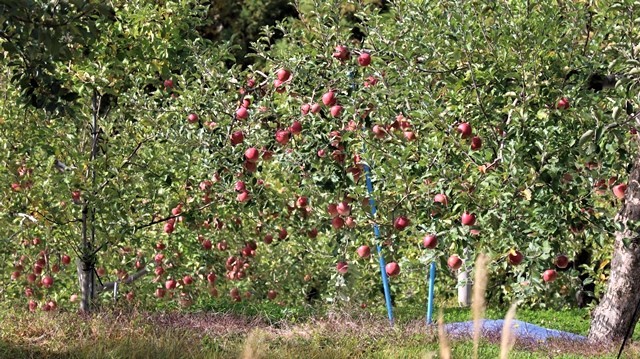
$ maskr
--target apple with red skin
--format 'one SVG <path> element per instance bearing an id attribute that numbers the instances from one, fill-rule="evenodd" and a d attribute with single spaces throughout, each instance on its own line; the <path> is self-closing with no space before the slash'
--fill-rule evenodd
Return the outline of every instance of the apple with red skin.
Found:
<path id="1" fill-rule="evenodd" d="M 157 288 L 155 292 L 155 296 L 158 298 L 163 298 L 166 294 L 166 290 L 163 288 Z"/>
<path id="2" fill-rule="evenodd" d="M 79 203 L 81 199 L 81 191 L 77 190 L 75 190 L 71 192 L 72 200 L 75 203 Z"/>
<path id="3" fill-rule="evenodd" d="M 339 45 L 335 47 L 335 50 L 332 55 L 335 58 L 343 62 L 349 59 L 350 55 L 349 51 L 347 47 L 343 45 Z"/>
<path id="4" fill-rule="evenodd" d="M 385 270 L 388 276 L 392 277 L 397 276 L 400 272 L 400 266 L 395 262 L 389 262 L 391 263 L 387 263 L 385 267 Z"/>
<path id="5" fill-rule="evenodd" d="M 341 202 L 337 204 L 335 208 L 338 214 L 342 216 L 346 216 L 350 215 L 351 211 L 351 209 L 350 205 L 346 202 Z"/>
<path id="6" fill-rule="evenodd" d="M 293 121 L 292 125 L 289 128 L 290 132 L 294 135 L 297 135 L 301 133 L 303 129 L 302 126 L 302 124 L 298 121 Z"/>
<path id="7" fill-rule="evenodd" d="M 284 82 L 278 79 L 276 79 L 273 83 L 277 93 L 282 93 L 286 91 L 286 87 L 284 84 Z"/>
<path id="8" fill-rule="evenodd" d="M 282 145 L 286 145 L 289 142 L 290 138 L 290 131 L 288 130 L 278 130 L 276 133 L 275 138 L 278 143 Z"/>
<path id="9" fill-rule="evenodd" d="M 408 227 L 410 223 L 409 219 L 403 216 L 402 216 L 395 218 L 393 225 L 396 230 L 401 231 Z"/>
<path id="10" fill-rule="evenodd" d="M 242 143 L 244 140 L 244 135 L 242 131 L 236 131 L 231 134 L 230 138 L 232 146 L 235 146 Z"/>
<path id="11" fill-rule="evenodd" d="M 348 266 L 347 262 L 343 261 L 339 261 L 336 266 L 336 270 L 341 274 L 346 274 L 348 271 Z"/>
<path id="12" fill-rule="evenodd" d="M 457 129 L 457 130 L 461 135 L 463 139 L 470 137 L 472 134 L 472 128 L 470 124 L 466 122 L 464 122 L 460 124 L 459 125 Z"/>
<path id="13" fill-rule="evenodd" d="M 411 141 L 415 141 L 417 138 L 414 132 L 412 131 L 404 131 L 403 134 L 406 140 Z"/>
<path id="14" fill-rule="evenodd" d="M 569 108 L 570 108 L 570 104 L 569 100 L 565 97 L 564 97 L 557 101 L 556 109 L 565 110 Z"/>
<path id="15" fill-rule="evenodd" d="M 189 285 L 193 283 L 193 277 L 190 276 L 190 275 L 186 275 L 183 277 L 183 281 L 184 285 Z"/>
<path id="16" fill-rule="evenodd" d="M 461 223 L 464 225 L 468 226 L 472 226 L 475 224 L 476 220 L 476 215 L 467 211 L 465 211 L 461 216 Z"/>
<path id="17" fill-rule="evenodd" d="M 161 266 L 159 266 L 154 269 L 155 276 L 162 276 L 165 272 L 164 268 Z"/>
<path id="18" fill-rule="evenodd" d="M 376 138 L 380 139 L 385 137 L 387 133 L 385 129 L 381 126 L 376 124 L 372 127 L 372 131 L 374 134 Z"/>
<path id="19" fill-rule="evenodd" d="M 260 152 L 254 147 L 250 147 L 245 151 L 244 155 L 247 161 L 256 163 L 260 158 Z"/>
<path id="20" fill-rule="evenodd" d="M 44 276 L 46 277 L 42 278 L 42 283 L 45 288 L 50 288 L 54 283 L 54 279 L 50 276 Z"/>
<path id="21" fill-rule="evenodd" d="M 440 194 L 436 194 L 434 197 L 434 203 L 438 203 L 444 206 L 447 206 L 448 202 L 448 199 L 446 195 L 441 193 Z"/>
<path id="22" fill-rule="evenodd" d="M 315 103 L 311 105 L 310 111 L 312 114 L 316 114 L 320 112 L 321 110 L 321 105 L 319 103 Z"/>
<path id="23" fill-rule="evenodd" d="M 33 312 L 37 309 L 38 305 L 36 301 L 34 300 L 29 300 L 28 305 L 29 311 Z"/>
<path id="24" fill-rule="evenodd" d="M 165 89 L 170 89 L 174 87 L 174 83 L 173 80 L 169 79 L 165 79 L 167 80 L 164 80 L 164 85 Z"/>
<path id="25" fill-rule="evenodd" d="M 203 249 L 204 248 L 206 250 L 211 250 L 213 246 L 211 240 L 207 239 L 202 242 Z"/>
<path id="26" fill-rule="evenodd" d="M 364 67 L 368 66 L 371 62 L 371 56 L 370 54 L 366 52 L 363 52 L 359 55 L 358 60 L 359 65 Z"/>
<path id="27" fill-rule="evenodd" d="M 569 261 L 568 257 L 564 255 L 558 255 L 555 260 L 555 264 L 557 267 L 563 269 L 568 267 Z"/>
<path id="28" fill-rule="evenodd" d="M 282 68 L 277 71 L 276 75 L 278 79 L 279 80 L 283 82 L 288 81 L 291 75 L 291 73 L 288 69 L 284 68 Z"/>
<path id="29" fill-rule="evenodd" d="M 552 269 L 549 269 L 544 271 L 542 276 L 544 281 L 547 282 L 552 282 L 556 280 L 557 278 L 557 273 L 556 271 Z"/>
<path id="30" fill-rule="evenodd" d="M 337 209 L 337 205 L 332 203 L 328 205 L 327 210 L 331 217 L 336 217 L 340 214 L 339 213 Z"/>
<path id="31" fill-rule="evenodd" d="M 474 136 L 471 140 L 471 147 L 470 145 L 471 150 L 476 151 L 481 149 L 482 147 L 482 139 L 478 136 Z"/>
<path id="32" fill-rule="evenodd" d="M 212 284 L 214 284 L 217 278 L 217 276 L 213 273 L 209 273 L 207 276 L 207 281 Z"/>
<path id="33" fill-rule="evenodd" d="M 36 274 L 32 273 L 31 272 L 28 276 L 27 274 L 27 281 L 30 283 L 35 283 L 36 279 L 37 279 Z"/>
<path id="34" fill-rule="evenodd" d="M 159 264 L 160 263 L 162 262 L 164 258 L 164 254 L 160 253 L 159 253 L 154 256 L 154 261 Z"/>
<path id="35" fill-rule="evenodd" d="M 169 290 L 175 289 L 177 285 L 177 283 L 174 279 L 170 279 L 165 282 L 165 288 Z"/>
<path id="36" fill-rule="evenodd" d="M 301 112 L 303 115 L 307 115 L 310 111 L 311 109 L 311 105 L 307 103 L 306 103 L 302 105 L 301 106 Z"/>
<path id="37" fill-rule="evenodd" d="M 366 245 L 361 245 L 357 250 L 357 254 L 362 258 L 369 258 L 370 256 L 370 247 Z"/>
<path id="38" fill-rule="evenodd" d="M 281 228 L 279 232 L 278 236 L 280 240 L 285 240 L 288 236 L 288 230 L 287 232 L 286 228 Z"/>
<path id="39" fill-rule="evenodd" d="M 264 236 L 263 241 L 266 244 L 271 244 L 273 241 L 273 236 L 269 234 L 268 234 Z"/>
<path id="40" fill-rule="evenodd" d="M 335 105 L 337 101 L 335 92 L 331 91 L 327 91 L 329 92 L 324 93 L 322 97 L 322 101 L 325 106 L 333 106 Z"/>
<path id="41" fill-rule="evenodd" d="M 299 196 L 296 201 L 296 204 L 298 208 L 303 208 L 307 206 L 308 204 L 308 198 L 304 196 Z"/>
<path id="42" fill-rule="evenodd" d="M 267 298 L 270 300 L 274 300 L 277 296 L 277 292 L 274 290 L 269 290 L 267 294 Z"/>
<path id="43" fill-rule="evenodd" d="M 508 263 L 512 265 L 518 265 L 522 262 L 524 258 L 523 254 L 519 251 L 515 250 L 511 250 L 508 255 Z"/>
<path id="44" fill-rule="evenodd" d="M 462 261 L 457 255 L 452 255 L 448 258 L 447 263 L 448 265 L 451 269 L 456 270 L 457 270 L 462 267 L 463 262 Z"/>
<path id="45" fill-rule="evenodd" d="M 227 250 L 228 246 L 228 245 L 226 241 L 222 241 L 218 243 L 217 244 L 216 246 L 218 250 L 223 251 Z"/>
<path id="46" fill-rule="evenodd" d="M 618 185 L 617 185 L 612 188 L 613 193 L 617 199 L 624 199 L 625 197 L 625 193 L 627 189 L 627 185 L 623 183 Z"/>
<path id="47" fill-rule="evenodd" d="M 168 222 L 164 224 L 163 229 L 166 234 L 171 234 L 174 230 L 175 229 L 173 224 L 169 222 Z"/>
<path id="48" fill-rule="evenodd" d="M 247 108 L 243 107 L 241 107 L 236 110 L 236 118 L 239 119 L 244 120 L 242 119 L 247 119 L 249 115 Z"/>
<path id="49" fill-rule="evenodd" d="M 335 230 L 339 230 L 340 229 L 345 225 L 345 221 L 340 217 L 334 217 L 331 222 L 332 226 Z"/>
<path id="50" fill-rule="evenodd" d="M 187 118 L 188 122 L 191 123 L 197 123 L 199 118 L 197 114 L 193 113 L 190 113 Z"/>
<path id="51" fill-rule="evenodd" d="M 436 248 L 438 243 L 438 239 L 436 235 L 434 234 L 427 234 L 423 239 L 423 245 L 425 248 L 432 249 Z"/>
<path id="52" fill-rule="evenodd" d="M 11 280 L 16 280 L 21 276 L 21 272 L 19 271 L 16 271 L 12 272 L 11 276 Z"/>

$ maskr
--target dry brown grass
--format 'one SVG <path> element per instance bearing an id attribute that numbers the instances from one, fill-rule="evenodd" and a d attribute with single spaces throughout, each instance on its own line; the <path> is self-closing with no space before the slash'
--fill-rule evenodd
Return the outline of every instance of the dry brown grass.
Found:
<path id="1" fill-rule="evenodd" d="M 511 330 L 511 324 L 514 318 L 516 313 L 517 303 L 512 304 L 505 317 L 501 336 L 500 353 L 500 359 L 507 359 L 510 351 L 511 351 L 515 342 L 515 338 Z"/>
<path id="2" fill-rule="evenodd" d="M 474 270 L 475 272 L 473 284 L 472 308 L 473 322 L 474 320 L 473 329 L 474 358 L 478 359 L 478 351 L 481 333 L 481 326 L 485 311 L 485 295 L 489 276 L 488 269 L 489 257 L 484 254 L 479 254 L 476 260 Z"/>

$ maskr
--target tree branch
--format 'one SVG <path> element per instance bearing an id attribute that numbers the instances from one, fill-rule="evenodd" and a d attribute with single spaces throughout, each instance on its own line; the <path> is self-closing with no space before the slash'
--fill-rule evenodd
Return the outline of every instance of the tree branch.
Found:
<path id="1" fill-rule="evenodd" d="M 99 294 L 108 291 L 112 291 L 116 283 L 125 284 L 129 284 L 137 280 L 145 275 L 149 272 L 146 267 L 133 274 L 122 280 L 114 281 L 105 283 L 96 290 L 97 294 Z"/>

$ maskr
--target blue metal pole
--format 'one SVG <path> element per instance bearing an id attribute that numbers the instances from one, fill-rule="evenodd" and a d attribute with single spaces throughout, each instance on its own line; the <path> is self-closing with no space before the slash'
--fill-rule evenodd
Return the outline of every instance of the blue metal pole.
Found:
<path id="1" fill-rule="evenodd" d="M 377 251 L 379 258 L 379 262 L 384 291 L 388 317 L 391 325 L 394 326 L 394 319 L 391 298 L 390 289 L 385 267 L 386 266 L 382 251 L 380 244 L 377 244 Z M 373 195 L 373 188 L 371 180 L 371 171 L 369 166 L 365 164 L 364 166 L 366 174 L 366 183 L 369 196 L 369 201 L 371 209 L 371 213 L 374 219 L 377 212 Z M 374 233 L 377 240 L 380 236 L 379 226 L 374 222 Z"/>
<path id="2" fill-rule="evenodd" d="M 428 325 L 432 323 L 434 303 L 434 291 L 436 272 L 436 265 L 435 260 L 430 264 L 429 286 L 428 289 L 427 315 L 426 320 Z"/>

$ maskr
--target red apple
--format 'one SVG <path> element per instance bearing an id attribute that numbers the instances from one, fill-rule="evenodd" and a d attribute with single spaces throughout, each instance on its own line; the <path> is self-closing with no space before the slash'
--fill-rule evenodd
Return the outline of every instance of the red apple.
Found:
<path id="1" fill-rule="evenodd" d="M 336 266 L 336 270 L 341 274 L 346 274 L 348 270 L 348 266 L 347 262 L 343 261 L 339 261 Z"/>
<path id="2" fill-rule="evenodd" d="M 337 230 L 341 228 L 345 225 L 345 221 L 340 217 L 334 217 L 331 222 L 333 228 Z"/>
<path id="3" fill-rule="evenodd" d="M 28 305 L 29 311 L 33 312 L 34 311 L 35 311 L 38 306 L 37 302 L 33 300 L 29 300 Z"/>
<path id="4" fill-rule="evenodd" d="M 429 249 L 433 249 L 437 247 L 438 241 L 437 236 L 434 234 L 427 234 L 423 239 L 423 245 L 424 247 Z"/>
<path id="5" fill-rule="evenodd" d="M 249 114 L 248 110 L 244 107 L 241 107 L 237 109 L 236 114 L 236 118 L 240 119 L 244 119 L 248 118 Z"/>
<path id="6" fill-rule="evenodd" d="M 277 75 L 278 80 L 284 82 L 288 80 L 289 80 L 291 73 L 288 69 L 282 68 L 278 70 L 276 75 Z"/>
<path id="7" fill-rule="evenodd" d="M 569 100 L 565 97 L 564 97 L 559 100 L 558 100 L 556 108 L 558 109 L 565 110 L 569 108 L 570 108 L 570 104 Z"/>
<path id="8" fill-rule="evenodd" d="M 475 224 L 476 220 L 476 215 L 472 213 L 466 211 L 462 214 L 461 218 L 461 222 L 463 225 L 472 226 Z"/>
<path id="9" fill-rule="evenodd" d="M 463 262 L 462 261 L 457 255 L 451 255 L 448 259 L 447 263 L 450 268 L 454 270 L 456 270 L 462 267 Z"/>
<path id="10" fill-rule="evenodd" d="M 331 91 L 329 91 L 322 95 L 322 102 L 327 106 L 334 106 L 336 103 L 336 97 L 335 92 Z"/>
<path id="11" fill-rule="evenodd" d="M 216 282 L 217 276 L 213 273 L 209 273 L 207 276 L 207 281 L 212 284 Z"/>
<path id="12" fill-rule="evenodd" d="M 303 115 L 307 115 L 310 111 L 311 109 L 311 105 L 307 103 L 306 103 L 301 106 L 301 112 Z"/>
<path id="13" fill-rule="evenodd" d="M 478 136 L 474 136 L 471 140 L 471 150 L 476 151 L 482 148 L 482 139 Z"/>
<path id="14" fill-rule="evenodd" d="M 358 60 L 358 62 L 360 66 L 368 66 L 371 62 L 371 57 L 369 53 L 363 52 L 359 55 Z"/>
<path id="15" fill-rule="evenodd" d="M 557 278 L 557 273 L 556 271 L 552 269 L 547 269 L 549 270 L 544 271 L 543 276 L 543 280 L 546 282 L 552 282 L 556 280 Z"/>
<path id="16" fill-rule="evenodd" d="M 311 105 L 311 109 L 310 110 L 312 114 L 316 114 L 320 112 L 321 110 L 321 105 L 317 103 L 313 103 L 315 104 Z"/>
<path id="17" fill-rule="evenodd" d="M 357 254 L 362 258 L 369 258 L 370 256 L 370 247 L 366 245 L 361 245 L 357 250 Z"/>
<path id="18" fill-rule="evenodd" d="M 471 136 L 472 134 L 472 128 L 470 124 L 466 122 L 464 122 L 460 124 L 457 129 L 460 134 L 461 134 L 462 138 L 467 138 Z"/>
<path id="19" fill-rule="evenodd" d="M 184 285 L 189 285 L 193 283 L 193 277 L 190 276 L 190 275 L 186 275 L 183 277 L 183 281 Z"/>
<path id="20" fill-rule="evenodd" d="M 46 276 L 42 279 L 42 283 L 45 288 L 49 288 L 53 285 L 54 281 L 54 279 L 50 276 Z"/>
<path id="21" fill-rule="evenodd" d="M 434 202 L 446 206 L 448 203 L 448 199 L 446 195 L 441 193 L 440 194 L 436 194 L 434 197 Z"/>
<path id="22" fill-rule="evenodd" d="M 204 248 L 206 250 L 211 250 L 213 246 L 211 240 L 207 239 L 202 242 L 203 249 Z"/>
<path id="23" fill-rule="evenodd" d="M 298 121 L 294 121 L 290 127 L 289 129 L 290 131 L 293 135 L 297 135 L 301 133 L 303 128 L 302 129 L 302 124 Z"/>
<path id="24" fill-rule="evenodd" d="M 336 217 L 340 214 L 339 213 L 337 209 L 337 205 L 335 204 L 329 204 L 327 208 L 327 210 L 331 217 Z"/>
<path id="25" fill-rule="evenodd" d="M 176 288 L 177 284 L 177 283 L 174 279 L 170 279 L 165 282 L 165 288 L 169 290 L 174 289 Z"/>
<path id="26" fill-rule="evenodd" d="M 284 84 L 284 82 L 278 79 L 276 79 L 273 83 L 277 93 L 282 93 L 286 91 L 286 87 Z"/>
<path id="27" fill-rule="evenodd" d="M 163 229 L 165 233 L 170 234 L 174 231 L 174 225 L 172 223 L 168 222 L 164 224 L 164 228 Z"/>
<path id="28" fill-rule="evenodd" d="M 514 265 L 518 265 L 522 262 L 524 258 L 523 254 L 519 251 L 515 250 L 511 250 L 508 255 L 508 260 L 509 264 Z"/>
<path id="29" fill-rule="evenodd" d="M 276 298 L 277 294 L 278 293 L 274 290 L 269 290 L 267 294 L 267 298 L 270 300 L 272 300 Z"/>
<path id="30" fill-rule="evenodd" d="M 341 202 L 337 204 L 335 208 L 338 214 L 342 216 L 348 216 L 351 212 L 351 208 L 348 203 L 344 202 Z"/>
<path id="31" fill-rule="evenodd" d="M 281 228 L 278 236 L 280 240 L 285 240 L 288 236 L 288 230 L 287 232 L 286 228 Z"/>
<path id="32" fill-rule="evenodd" d="M 342 45 L 335 46 L 335 50 L 332 56 L 337 59 L 343 62 L 349 59 L 350 56 L 349 51 L 347 47 Z"/>
<path id="33" fill-rule="evenodd" d="M 232 146 L 235 146 L 243 142 L 244 140 L 244 135 L 242 131 L 236 131 L 231 134 L 231 142 Z"/>
<path id="34" fill-rule="evenodd" d="M 395 219 L 393 224 L 395 229 L 401 231 L 405 229 L 410 223 L 409 219 L 403 216 L 400 216 Z"/>
<path id="35" fill-rule="evenodd" d="M 372 132 L 374 133 L 375 137 L 380 139 L 385 137 L 387 133 L 385 129 L 381 126 L 377 124 L 372 127 Z"/>
<path id="36" fill-rule="evenodd" d="M 569 260 L 567 256 L 563 255 L 560 255 L 556 257 L 555 261 L 555 265 L 559 268 L 563 269 L 567 267 L 569 263 Z"/>
<path id="37" fill-rule="evenodd" d="M 278 130 L 276 133 L 275 137 L 276 141 L 282 145 L 286 145 L 289 141 L 290 137 L 290 133 L 289 130 Z"/>
<path id="38" fill-rule="evenodd" d="M 260 152 L 254 147 L 250 147 L 245 151 L 244 155 L 247 161 L 252 162 L 256 162 L 259 160 L 260 156 Z"/>
<path id="39" fill-rule="evenodd" d="M 266 244 L 271 244 L 273 241 L 273 236 L 269 234 L 268 234 L 264 236 L 263 241 Z"/>
<path id="40" fill-rule="evenodd" d="M 199 117 L 198 116 L 198 115 L 194 113 L 190 113 L 187 118 L 188 122 L 190 123 L 194 123 L 198 122 Z"/>
<path id="41" fill-rule="evenodd" d="M 165 295 L 166 294 L 166 290 L 163 288 L 157 288 L 155 292 L 155 296 L 158 298 L 163 298 Z"/>
<path id="42" fill-rule="evenodd" d="M 388 276 L 392 277 L 397 276 L 400 272 L 400 266 L 395 262 L 391 262 L 387 264 L 386 263 L 385 269 Z"/>
<path id="43" fill-rule="evenodd" d="M 298 208 L 303 208 L 307 206 L 308 204 L 308 198 L 304 196 L 299 196 L 296 201 L 296 204 Z"/>
<path id="44" fill-rule="evenodd" d="M 249 201 L 251 196 L 250 195 L 248 191 L 243 191 L 239 193 L 238 193 L 236 198 L 238 202 L 245 202 Z"/>
<path id="45" fill-rule="evenodd" d="M 66 255 L 64 255 L 61 257 L 61 261 L 63 265 L 69 265 L 71 261 L 71 260 L 70 256 Z"/>
<path id="46" fill-rule="evenodd" d="M 617 185 L 612 188 L 614 194 L 616 198 L 620 199 L 624 199 L 625 197 L 625 193 L 627 189 L 627 185 L 623 183 L 618 185 Z"/>
<path id="47" fill-rule="evenodd" d="M 154 269 L 155 276 L 162 276 L 165 272 L 164 268 L 161 266 L 159 266 Z"/>
<path id="48" fill-rule="evenodd" d="M 165 89 L 170 89 L 174 87 L 174 83 L 173 80 L 169 79 L 165 79 L 167 80 L 164 80 L 164 85 Z"/>

